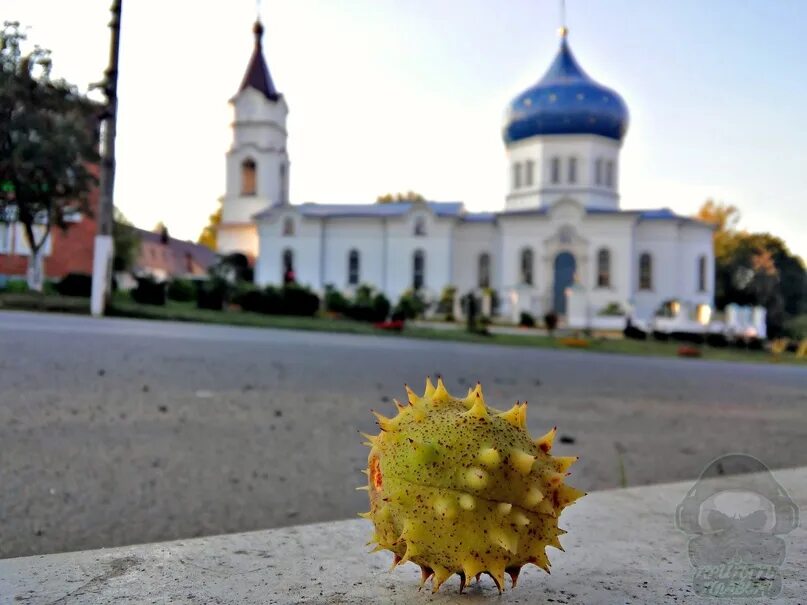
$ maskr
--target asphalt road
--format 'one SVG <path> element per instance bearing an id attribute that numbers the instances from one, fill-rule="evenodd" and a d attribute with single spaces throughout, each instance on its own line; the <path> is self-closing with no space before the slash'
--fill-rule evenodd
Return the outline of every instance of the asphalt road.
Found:
<path id="1" fill-rule="evenodd" d="M 556 452 L 583 456 L 569 482 L 586 490 L 695 478 L 709 461 L 719 454 L 738 451 L 755 455 L 773 468 L 807 465 L 807 371 L 799 367 L 633 357 L 361 336 L 0 312 L 0 557 L 16 556 L 128 544 L 352 517 L 365 508 L 366 493 L 356 491 L 367 454 L 357 430 L 374 430 L 370 408 L 393 413 L 392 397 L 404 398 L 403 384 L 421 385 L 427 374 L 443 374 L 450 389 L 461 391 L 481 379 L 488 402 L 503 408 L 518 399 L 529 401 L 529 429 L 536 435 L 557 424 L 560 437 Z"/>

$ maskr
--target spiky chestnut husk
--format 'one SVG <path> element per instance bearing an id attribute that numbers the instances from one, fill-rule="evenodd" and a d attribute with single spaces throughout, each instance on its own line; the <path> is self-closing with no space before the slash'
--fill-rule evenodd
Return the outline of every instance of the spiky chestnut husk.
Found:
<path id="1" fill-rule="evenodd" d="M 410 560 L 421 567 L 421 587 L 430 576 L 434 593 L 453 573 L 460 575 L 460 592 L 471 578 L 489 574 L 501 592 L 505 573 L 509 574 L 514 588 L 522 565 L 533 564 L 549 572 L 550 563 L 544 550 L 549 545 L 562 550 L 558 537 L 566 532 L 557 527 L 561 510 L 585 494 L 563 482 L 576 457 L 555 457 L 550 454 L 556 429 L 533 441 L 526 429 L 526 401 L 505 412 L 487 407 L 479 384 L 462 399 L 449 394 L 440 378 L 436 387 L 427 378 L 425 394 L 420 398 L 407 387 L 408 406 L 394 401 L 399 413 L 391 419 L 374 412 L 382 432 L 375 436 L 365 435 L 370 450 L 367 469 L 369 497 L 370 511 L 360 515 L 373 521 L 375 551 L 387 549 L 394 553 L 393 567 Z"/>

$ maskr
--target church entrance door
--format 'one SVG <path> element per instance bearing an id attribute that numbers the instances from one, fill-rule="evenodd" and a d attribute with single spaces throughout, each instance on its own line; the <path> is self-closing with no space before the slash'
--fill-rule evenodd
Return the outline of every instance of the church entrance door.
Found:
<path id="1" fill-rule="evenodd" d="M 573 285 L 576 268 L 576 261 L 574 255 L 565 251 L 560 253 L 555 257 L 554 266 L 554 310 L 558 315 L 566 315 L 566 297 L 565 290 Z"/>

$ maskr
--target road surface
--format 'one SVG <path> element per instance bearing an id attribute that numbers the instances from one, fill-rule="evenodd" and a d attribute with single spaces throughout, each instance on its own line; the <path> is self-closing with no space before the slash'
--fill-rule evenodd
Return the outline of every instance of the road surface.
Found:
<path id="1" fill-rule="evenodd" d="M 403 384 L 422 385 L 425 375 L 442 373 L 450 390 L 461 393 L 481 379 L 488 402 L 501 408 L 528 399 L 530 432 L 538 434 L 558 425 L 557 453 L 582 455 L 569 482 L 585 490 L 692 479 L 718 454 L 739 451 L 754 454 L 774 469 L 807 464 L 807 371 L 802 367 L 652 358 L 335 334 L 5 312 L 0 314 L 0 557 L 93 548 L 347 518 L 365 509 L 366 494 L 353 489 L 362 482 L 367 452 L 357 431 L 375 430 L 370 408 L 393 413 L 392 397 L 404 398 Z"/>

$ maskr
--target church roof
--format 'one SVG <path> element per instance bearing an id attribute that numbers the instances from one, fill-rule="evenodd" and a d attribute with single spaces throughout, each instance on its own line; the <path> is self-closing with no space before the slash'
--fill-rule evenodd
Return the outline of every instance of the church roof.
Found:
<path id="1" fill-rule="evenodd" d="M 618 93 L 596 82 L 584 71 L 575 58 L 569 46 L 564 28 L 559 50 L 548 70 L 538 82 L 519 95 L 510 103 L 502 135 L 507 144 L 540 135 L 590 134 L 598 135 L 620 141 L 625 134 L 628 124 L 628 111 L 625 103 Z"/>
<path id="2" fill-rule="evenodd" d="M 252 88 L 260 92 L 270 100 L 277 101 L 281 96 L 275 87 L 263 55 L 262 42 L 262 37 L 264 30 L 263 26 L 258 19 L 253 26 L 253 32 L 255 36 L 255 43 L 252 55 L 239 90 L 239 93 L 247 88 Z"/>
<path id="3" fill-rule="evenodd" d="M 455 218 L 463 222 L 474 223 L 493 223 L 500 217 L 535 216 L 546 216 L 550 209 L 546 206 L 490 212 L 466 212 L 463 202 L 443 202 L 427 201 L 425 202 L 401 202 L 358 204 L 326 204 L 309 202 L 297 205 L 285 206 L 272 206 L 252 216 L 256 220 L 265 219 L 278 212 L 290 208 L 304 217 L 311 218 L 387 218 L 405 216 L 415 206 L 421 204 L 427 206 L 436 216 L 444 218 Z M 668 220 L 700 222 L 696 219 L 678 214 L 668 208 L 654 209 L 623 209 L 586 208 L 585 213 L 591 215 L 608 215 L 636 217 L 641 220 Z"/>
<path id="4" fill-rule="evenodd" d="M 459 217 L 464 211 L 462 202 L 439 202 L 427 201 L 425 202 L 398 202 L 363 204 L 332 204 L 308 203 L 292 206 L 295 210 L 305 217 L 318 218 L 349 218 L 372 217 L 380 218 L 402 216 L 406 214 L 417 204 L 424 204 L 438 217 Z M 257 214 L 254 218 L 265 218 L 272 212 L 283 208 L 283 206 L 275 206 Z"/>

